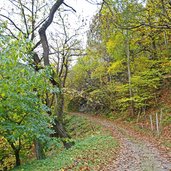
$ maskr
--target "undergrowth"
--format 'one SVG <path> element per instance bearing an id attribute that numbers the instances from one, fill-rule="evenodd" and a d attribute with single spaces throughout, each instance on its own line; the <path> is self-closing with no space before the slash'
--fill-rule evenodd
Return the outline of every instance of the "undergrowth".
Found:
<path id="1" fill-rule="evenodd" d="M 64 170 L 69 171 L 92 170 L 101 170 L 101 167 L 103 167 L 114 158 L 117 150 L 118 144 L 118 142 L 100 127 L 95 125 L 91 122 L 84 118 L 77 116 L 66 116 L 65 123 L 67 131 L 69 131 L 71 135 L 75 141 L 75 145 L 71 148 L 68 150 L 64 149 L 54 155 L 55 149 L 52 155 L 46 159 L 45 160 L 37 161 L 36 160 L 21 166 L 17 168 L 13 169 L 13 171 L 62 171 Z"/>

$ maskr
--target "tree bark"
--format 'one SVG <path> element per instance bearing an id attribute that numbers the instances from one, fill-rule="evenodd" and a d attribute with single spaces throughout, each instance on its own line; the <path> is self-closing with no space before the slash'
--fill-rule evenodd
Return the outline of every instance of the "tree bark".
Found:
<path id="1" fill-rule="evenodd" d="M 45 155 L 43 149 L 43 147 L 40 141 L 36 140 L 35 141 L 34 143 L 36 155 L 37 160 L 40 160 L 45 159 Z"/>
<path id="2" fill-rule="evenodd" d="M 63 0 L 57 0 L 55 4 L 52 7 L 50 11 L 49 17 L 48 19 L 42 26 L 39 30 L 40 39 L 43 49 L 43 53 L 44 65 L 46 66 L 50 66 L 49 57 L 49 47 L 47 38 L 46 33 L 47 28 L 49 27 L 53 20 L 54 16 L 55 13 L 63 2 Z"/>
<path id="3" fill-rule="evenodd" d="M 20 166 L 21 165 L 20 156 L 21 145 L 21 141 L 19 137 L 18 143 L 19 141 L 18 149 L 14 144 L 14 143 L 9 140 L 8 141 L 13 150 L 15 157 L 16 162 L 16 166 Z"/>
<path id="4" fill-rule="evenodd" d="M 54 103 L 55 107 L 55 112 L 58 119 L 59 122 L 60 120 L 61 124 L 63 122 L 63 118 L 64 104 L 64 95 L 62 91 L 61 83 L 58 84 L 59 87 L 58 87 L 60 91 L 59 92 L 55 94 L 56 98 L 55 105 Z"/>
<path id="5" fill-rule="evenodd" d="M 61 123 L 56 119 L 55 118 L 53 127 L 55 131 L 55 132 L 54 136 L 62 138 L 62 142 L 63 142 L 65 148 L 67 149 L 71 148 L 74 144 L 74 142 L 68 140 L 71 138 L 66 132 L 66 131 Z"/>
<path id="6" fill-rule="evenodd" d="M 130 60 L 130 51 L 129 42 L 129 38 L 128 29 L 126 32 L 126 49 L 127 63 L 128 77 L 129 91 L 129 95 L 131 100 L 130 101 L 130 111 L 131 109 L 130 113 L 133 118 L 134 115 L 134 102 L 132 98 L 133 96 L 132 88 L 131 85 L 132 87 L 131 79 L 131 75 Z"/>
<path id="7" fill-rule="evenodd" d="M 16 161 L 16 166 L 20 166 L 21 165 L 20 156 L 20 149 L 15 149 L 14 153 Z"/>

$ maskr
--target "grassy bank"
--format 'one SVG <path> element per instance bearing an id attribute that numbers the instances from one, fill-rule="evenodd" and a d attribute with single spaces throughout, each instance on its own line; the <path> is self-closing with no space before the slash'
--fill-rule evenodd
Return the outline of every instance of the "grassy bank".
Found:
<path id="1" fill-rule="evenodd" d="M 84 118 L 76 116 L 67 116 L 65 121 L 67 130 L 71 133 L 71 135 L 75 141 L 75 146 L 68 150 L 63 149 L 59 150 L 58 148 L 58 153 L 55 154 L 55 149 L 54 147 L 53 152 L 48 152 L 52 155 L 45 159 L 46 160 L 36 161 L 36 160 L 21 166 L 21 167 L 16 168 L 12 170 L 14 171 L 45 171 L 50 170 L 48 171 L 65 170 L 100 170 L 101 167 L 103 167 L 112 160 L 115 156 L 118 147 L 118 143 L 117 142 L 114 138 L 110 136 L 108 132 L 104 131 L 101 127 L 95 125 L 91 122 L 87 120 Z"/>

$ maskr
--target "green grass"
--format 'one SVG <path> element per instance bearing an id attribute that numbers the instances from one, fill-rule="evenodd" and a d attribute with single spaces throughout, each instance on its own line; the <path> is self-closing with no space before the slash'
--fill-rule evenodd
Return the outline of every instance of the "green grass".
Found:
<path id="1" fill-rule="evenodd" d="M 118 148 L 118 142 L 112 137 L 107 133 L 102 130 L 101 127 L 95 125 L 91 122 L 87 120 L 84 118 L 76 116 L 67 116 L 66 119 L 66 124 L 67 130 L 71 132 L 72 137 L 76 138 L 75 139 L 76 144 L 71 149 L 67 150 L 63 150 L 59 153 L 48 158 L 44 160 L 38 161 L 36 160 L 32 162 L 28 163 L 17 168 L 13 169 L 13 171 L 59 171 L 61 170 L 74 171 L 87 169 L 92 171 L 97 170 L 103 166 L 103 167 L 111 160 L 115 157 L 116 152 Z"/>
<path id="2" fill-rule="evenodd" d="M 101 134 L 103 131 L 100 126 L 99 126 L 95 124 L 83 117 L 71 115 L 66 115 L 65 120 L 65 125 L 67 132 L 69 132 L 71 136 L 72 137 L 76 139 L 80 139 L 88 136 L 97 134 Z"/>

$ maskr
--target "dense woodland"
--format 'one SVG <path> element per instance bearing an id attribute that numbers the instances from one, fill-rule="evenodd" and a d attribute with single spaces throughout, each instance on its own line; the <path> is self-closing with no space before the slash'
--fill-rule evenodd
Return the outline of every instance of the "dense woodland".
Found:
<path id="1" fill-rule="evenodd" d="M 79 92 L 80 98 L 73 98 L 71 102 L 76 102 L 80 101 L 80 105 L 87 103 L 85 110 L 95 111 L 99 110 L 121 112 L 128 111 L 132 117 L 147 110 L 152 106 L 160 109 L 162 105 L 159 100 L 160 95 L 159 90 L 169 81 L 170 75 L 170 26 L 170 17 L 169 15 L 170 5 L 168 1 L 147 1 L 146 4 L 135 1 L 129 1 L 115 2 L 111 1 L 103 4 L 100 12 L 93 18 L 88 36 L 87 52 L 86 56 L 78 59 L 78 63 L 73 68 L 69 75 L 68 82 L 69 87 Z"/>
<path id="2" fill-rule="evenodd" d="M 108 117 L 115 118 L 115 116 L 123 117 L 134 119 L 141 118 L 141 116 L 148 116 L 149 112 L 163 110 L 169 113 L 171 73 L 171 0 L 104 0 L 101 2 L 89 1 L 92 5 L 97 3 L 99 9 L 92 19 L 87 34 L 86 48 L 81 41 L 80 35 L 86 23 L 81 22 L 72 29 L 69 15 L 76 13 L 73 6 L 68 5 L 62 0 L 32 0 L 28 1 L 24 0 L 8 0 L 10 6 L 1 6 L 0 17 L 0 126 L 0 170 L 7 170 L 13 167 L 18 166 L 27 161 L 27 157 L 34 156 L 38 159 L 42 159 L 46 158 L 47 152 L 56 144 L 61 142 L 66 149 L 68 149 L 75 145 L 75 141 L 71 134 L 71 130 L 66 128 L 66 119 L 63 111 L 103 114 Z M 171 121 L 169 115 L 164 117 L 167 124 Z"/>

